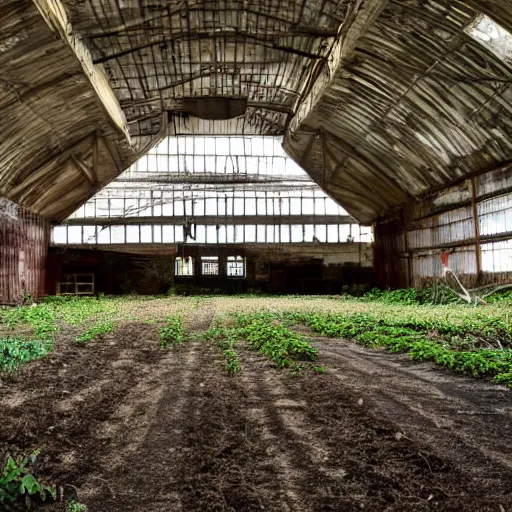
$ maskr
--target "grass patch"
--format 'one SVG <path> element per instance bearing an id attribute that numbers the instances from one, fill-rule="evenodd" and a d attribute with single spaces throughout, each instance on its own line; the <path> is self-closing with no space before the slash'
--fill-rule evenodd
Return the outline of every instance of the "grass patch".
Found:
<path id="1" fill-rule="evenodd" d="M 52 350 L 55 338 L 64 325 L 80 326 L 88 323 L 93 323 L 82 334 L 76 337 L 77 342 L 86 342 L 113 331 L 115 327 L 112 317 L 117 313 L 119 299 L 98 299 L 90 297 L 50 297 L 45 299 L 39 304 L 35 305 L 0 308 L 0 371 L 13 371 L 23 364 L 42 357 Z"/>
<path id="2" fill-rule="evenodd" d="M 44 304 L 34 306 L 20 306 L 12 308 L 4 308 L 0 309 L 0 326 L 7 331 L 17 331 L 22 330 L 28 332 L 31 337 L 43 340 L 51 340 L 58 330 L 56 325 L 57 317 L 54 308 Z"/>
<path id="3" fill-rule="evenodd" d="M 55 310 L 45 305 L 37 306 L 24 306 L 12 308 L 0 308 L 0 328 L 4 334 L 0 334 L 0 371 L 13 372 L 23 364 L 43 357 L 52 350 L 54 336 L 57 331 Z"/>
<path id="4" fill-rule="evenodd" d="M 107 334 L 114 332 L 116 325 L 114 321 L 105 319 L 97 322 L 88 328 L 79 335 L 75 337 L 75 340 L 80 343 L 90 342 L 99 338 Z"/>

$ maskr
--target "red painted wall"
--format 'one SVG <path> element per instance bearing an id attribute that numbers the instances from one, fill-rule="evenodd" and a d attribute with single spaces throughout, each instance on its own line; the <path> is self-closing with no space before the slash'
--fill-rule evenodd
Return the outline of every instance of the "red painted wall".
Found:
<path id="1" fill-rule="evenodd" d="M 18 304 L 22 302 L 25 293 L 30 293 L 32 300 L 37 300 L 44 292 L 45 265 L 49 241 L 50 227 L 47 220 L 27 210 L 4 198 L 0 198 L 0 304 Z"/>

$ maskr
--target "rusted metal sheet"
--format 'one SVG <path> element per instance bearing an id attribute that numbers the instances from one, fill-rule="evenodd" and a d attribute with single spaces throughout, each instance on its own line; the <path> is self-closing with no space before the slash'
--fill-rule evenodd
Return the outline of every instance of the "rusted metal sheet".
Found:
<path id="1" fill-rule="evenodd" d="M 48 221 L 40 216 L 36 215 L 4 198 L 0 198 L 0 304 L 20 304 L 28 294 L 34 300 L 38 300 L 44 289 L 44 275 L 50 228 Z"/>

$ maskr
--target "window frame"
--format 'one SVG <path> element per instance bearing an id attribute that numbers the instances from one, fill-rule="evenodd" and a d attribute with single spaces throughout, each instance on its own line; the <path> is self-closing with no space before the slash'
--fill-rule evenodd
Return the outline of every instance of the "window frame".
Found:
<path id="1" fill-rule="evenodd" d="M 220 260 L 218 256 L 200 256 L 201 270 L 201 276 L 208 277 L 220 277 Z M 216 272 L 205 272 L 205 265 L 209 265 L 207 264 L 216 265 Z"/>
<path id="2" fill-rule="evenodd" d="M 246 258 L 240 255 L 235 255 L 231 256 L 228 256 L 226 260 L 226 277 L 230 279 L 245 279 L 247 274 L 246 262 Z M 230 274 L 230 269 L 231 265 L 234 265 L 235 270 L 240 263 L 242 266 L 242 275 L 237 274 L 233 275 Z"/>
<path id="3" fill-rule="evenodd" d="M 184 277 L 186 278 L 193 277 L 195 272 L 194 266 L 195 262 L 194 258 L 190 255 L 188 258 L 180 256 L 176 256 L 175 259 L 174 273 L 175 277 Z M 183 273 L 183 268 L 186 266 L 191 271 L 188 273 Z M 181 261 L 181 266 L 180 264 Z"/>

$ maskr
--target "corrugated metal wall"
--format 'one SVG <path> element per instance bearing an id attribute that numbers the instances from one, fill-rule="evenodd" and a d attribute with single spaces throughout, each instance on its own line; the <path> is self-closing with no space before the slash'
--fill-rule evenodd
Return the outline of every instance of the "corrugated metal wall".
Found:
<path id="1" fill-rule="evenodd" d="M 404 209 L 393 218 L 383 220 L 375 226 L 375 270 L 381 285 L 386 287 L 423 286 L 442 276 L 442 253 L 447 254 L 449 268 L 454 271 L 466 285 L 473 286 L 480 284 L 512 282 L 512 165 L 501 168 L 470 178 Z"/>
<path id="2" fill-rule="evenodd" d="M 0 304 L 16 304 L 22 302 L 25 293 L 29 293 L 33 299 L 37 300 L 44 290 L 45 262 L 48 248 L 50 228 L 47 220 L 24 209 L 4 198 L 0 198 Z"/>

